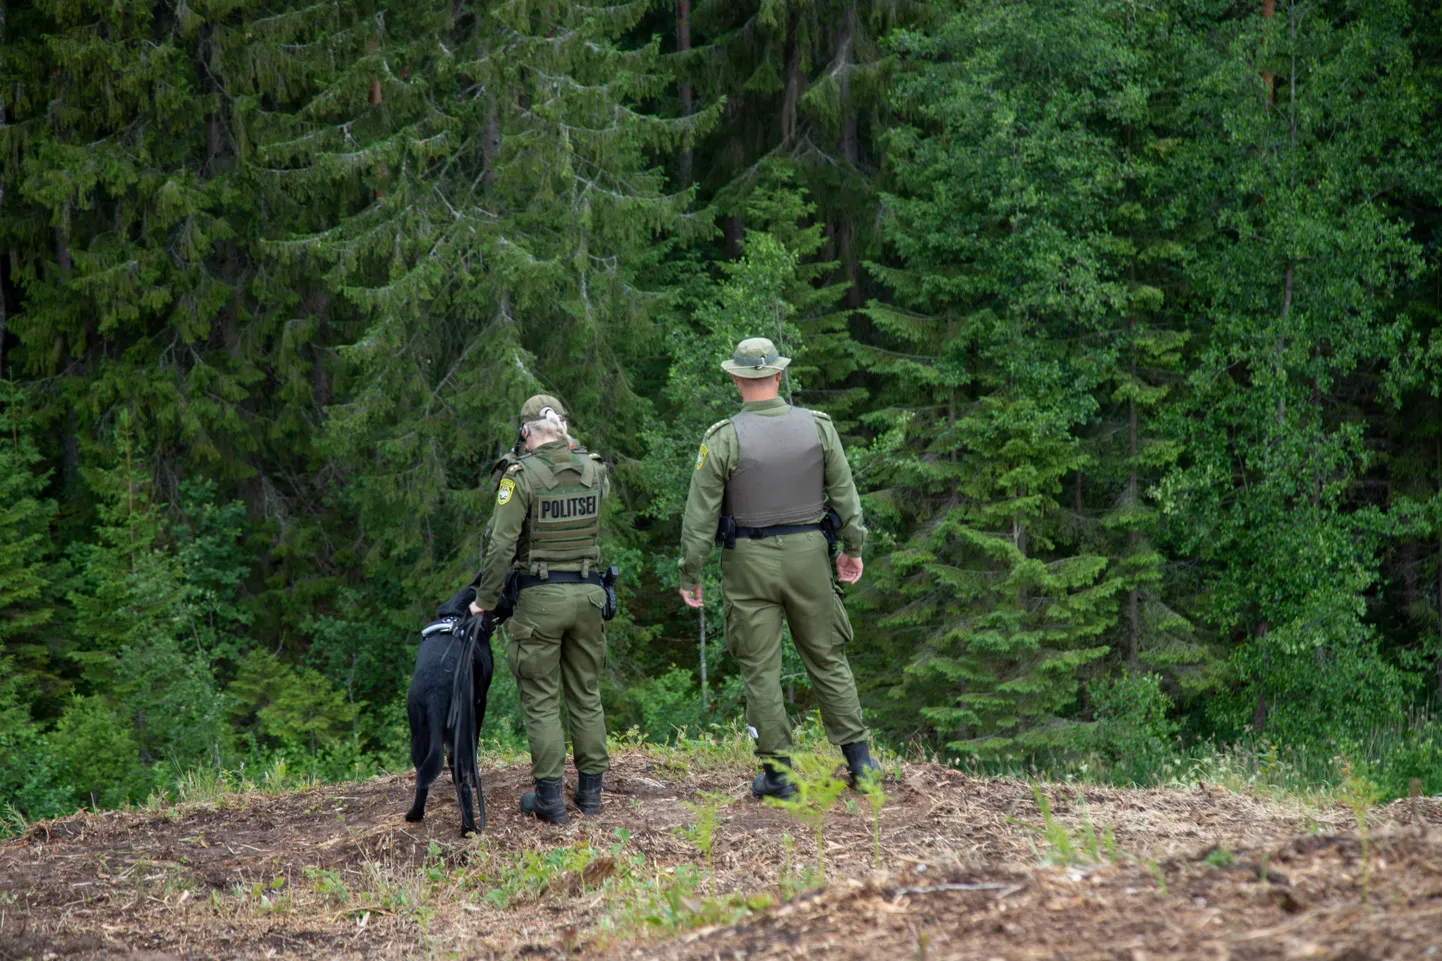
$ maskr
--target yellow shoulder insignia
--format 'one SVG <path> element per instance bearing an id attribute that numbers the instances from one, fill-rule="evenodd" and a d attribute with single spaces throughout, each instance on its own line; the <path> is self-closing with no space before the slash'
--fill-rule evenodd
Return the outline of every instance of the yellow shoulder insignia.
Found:
<path id="1" fill-rule="evenodd" d="M 503 506 L 509 502 L 513 495 L 516 485 L 516 481 L 508 477 L 503 479 L 499 487 L 497 497 L 497 506 Z"/>

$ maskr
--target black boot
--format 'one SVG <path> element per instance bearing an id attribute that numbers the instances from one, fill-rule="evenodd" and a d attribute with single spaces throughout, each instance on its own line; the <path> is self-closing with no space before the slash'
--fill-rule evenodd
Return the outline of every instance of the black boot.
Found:
<path id="1" fill-rule="evenodd" d="M 785 771 L 791 767 L 791 759 L 787 757 L 779 757 L 772 760 L 763 761 L 763 771 L 753 780 L 752 793 L 754 797 L 759 798 L 768 796 L 784 800 L 791 798 L 798 790 Z"/>
<path id="2" fill-rule="evenodd" d="M 576 790 L 573 796 L 575 802 L 581 813 L 590 815 L 600 813 L 601 798 L 604 774 L 580 774 Z"/>
<path id="3" fill-rule="evenodd" d="M 555 825 L 566 825 L 569 821 L 562 794 L 562 782 L 560 778 L 551 779 L 535 779 L 535 792 L 524 792 L 519 803 L 523 813 L 533 815 L 543 822 Z"/>
<path id="4" fill-rule="evenodd" d="M 849 783 L 853 790 L 864 790 L 867 782 L 873 779 L 879 780 L 881 773 L 880 765 L 870 757 L 868 744 L 865 740 L 842 745 L 850 774 Z"/>

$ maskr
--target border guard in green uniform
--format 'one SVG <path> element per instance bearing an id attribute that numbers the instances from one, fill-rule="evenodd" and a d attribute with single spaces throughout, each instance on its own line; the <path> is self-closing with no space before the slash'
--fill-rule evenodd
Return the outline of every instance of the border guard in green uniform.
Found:
<path id="1" fill-rule="evenodd" d="M 579 783 L 573 799 L 582 813 L 599 813 L 604 772 L 610 767 L 598 679 L 606 659 L 605 621 L 614 611 L 613 570 L 602 570 L 599 537 L 600 508 L 607 491 L 606 469 L 597 455 L 573 449 L 562 404 L 549 395 L 536 395 L 522 406 L 520 433 L 526 452 L 507 464 L 499 480 L 484 564 L 471 612 L 485 616 L 495 611 L 504 594 L 513 599 L 514 611 L 507 625 L 509 666 L 515 676 L 529 742 L 535 790 L 521 796 L 521 810 L 551 824 L 568 823 L 562 787 L 566 747 L 559 711 L 564 692 Z"/>
<path id="2" fill-rule="evenodd" d="M 790 797 L 797 788 L 783 773 L 790 767 L 791 730 L 781 690 L 782 626 L 784 617 L 812 683 L 829 740 L 845 753 L 853 787 L 879 769 L 870 756 L 854 680 L 844 648 L 853 635 L 840 588 L 832 582 L 829 559 L 834 539 L 843 546 L 834 563 L 839 582 L 858 583 L 864 569 L 860 554 L 866 533 L 859 498 L 838 434 L 827 414 L 791 406 L 779 397 L 780 377 L 791 359 L 781 356 L 768 338 L 743 340 L 721 368 L 732 376 L 744 402 L 742 411 L 707 430 L 696 457 L 682 529 L 681 594 L 688 607 L 702 607 L 701 573 L 713 542 L 723 545 L 722 572 L 727 645 L 741 666 L 749 723 L 756 733 L 756 751 L 764 767 L 751 786 L 754 796 Z"/>

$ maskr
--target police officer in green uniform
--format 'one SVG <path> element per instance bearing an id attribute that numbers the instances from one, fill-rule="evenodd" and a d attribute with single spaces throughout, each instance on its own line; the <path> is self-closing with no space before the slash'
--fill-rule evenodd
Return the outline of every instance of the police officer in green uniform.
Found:
<path id="1" fill-rule="evenodd" d="M 828 505 L 840 517 L 836 578 L 847 585 L 859 582 L 864 567 L 860 555 L 866 533 L 859 498 L 838 434 L 827 414 L 791 406 L 779 397 L 780 377 L 789 362 L 767 338 L 743 340 L 721 368 L 731 374 L 743 400 L 742 411 L 708 429 L 697 453 L 682 529 L 681 594 L 688 607 L 702 607 L 701 573 L 714 541 L 723 542 L 722 569 L 727 645 L 739 662 L 745 689 L 748 723 L 756 730 L 756 749 L 764 767 L 751 786 L 754 796 L 791 797 L 796 787 L 783 773 L 790 766 L 791 726 L 785 710 L 781 684 L 782 628 L 784 618 L 811 680 L 829 740 L 845 753 L 853 786 L 879 768 L 870 756 L 855 685 L 844 647 L 853 635 L 839 586 L 833 585 L 823 521 Z"/>
<path id="2" fill-rule="evenodd" d="M 507 625 L 509 666 L 515 676 L 529 742 L 535 790 L 521 796 L 521 810 L 551 824 L 566 824 L 568 818 L 561 787 L 566 748 L 560 715 L 561 697 L 565 698 L 578 777 L 574 799 L 581 813 L 599 813 L 604 772 L 610 767 L 598 679 L 607 657 L 603 614 L 607 598 L 602 575 L 599 526 L 601 504 L 607 492 L 606 471 L 598 456 L 573 448 L 561 402 L 547 395 L 536 395 L 522 405 L 520 433 L 526 452 L 503 463 L 483 568 L 471 612 L 484 615 L 494 610 L 509 580 L 514 577 L 515 611 Z"/>

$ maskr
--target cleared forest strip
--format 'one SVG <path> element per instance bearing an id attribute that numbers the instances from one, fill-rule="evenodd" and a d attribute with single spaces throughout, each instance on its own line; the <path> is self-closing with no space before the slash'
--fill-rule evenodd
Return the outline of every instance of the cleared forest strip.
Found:
<path id="1" fill-rule="evenodd" d="M 460 841 L 454 797 L 437 790 L 426 822 L 410 826 L 401 820 L 413 783 L 408 775 L 276 795 L 250 793 L 155 810 L 82 815 L 36 825 L 25 837 L 0 845 L 0 957 L 92 958 L 148 951 L 155 957 L 391 957 L 433 953 L 459 957 L 559 957 L 582 948 L 592 955 L 684 957 L 789 956 L 813 950 L 838 957 L 916 956 L 925 934 L 925 957 L 1027 957 L 1022 942 L 1055 952 L 1061 944 L 1028 931 L 1047 917 L 1074 929 L 1073 938 L 1140 939 L 1146 952 L 1196 939 L 1182 927 L 1204 923 L 1197 900 L 1249 898 L 1245 923 L 1263 931 L 1298 910 L 1283 894 L 1255 894 L 1257 862 L 1290 877 L 1267 890 L 1294 892 L 1295 903 L 1340 925 L 1347 905 L 1359 903 L 1359 852 L 1350 811 L 1212 790 L 1158 791 L 1045 785 L 1050 822 L 1026 782 L 972 778 L 936 765 L 898 764 L 877 823 L 865 797 L 845 795 L 827 816 L 821 836 L 829 887 L 815 892 L 817 846 L 795 817 L 749 798 L 746 767 L 713 759 L 686 765 L 673 753 L 633 751 L 617 756 L 601 816 L 574 819 L 568 828 L 537 827 L 514 808 L 528 772 L 516 764 L 485 772 L 491 819 L 482 837 Z M 1381 828 L 1370 880 L 1378 910 L 1420 912 L 1431 895 L 1421 873 L 1434 843 L 1426 825 L 1442 818 L 1437 802 L 1419 798 L 1376 813 Z M 707 802 L 717 810 L 712 878 L 694 841 L 684 835 Z M 998 927 L 990 954 L 936 953 L 943 943 L 964 934 L 970 944 L 983 920 Z M 874 865 L 878 825 L 882 870 Z"/>

